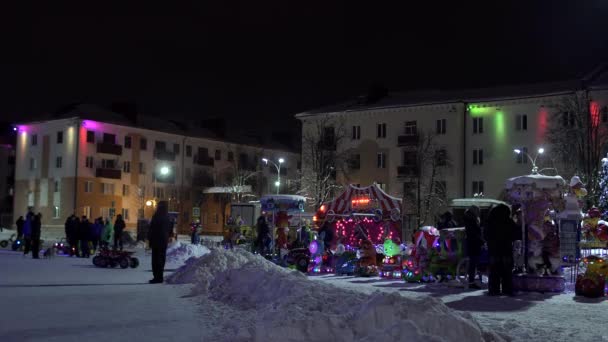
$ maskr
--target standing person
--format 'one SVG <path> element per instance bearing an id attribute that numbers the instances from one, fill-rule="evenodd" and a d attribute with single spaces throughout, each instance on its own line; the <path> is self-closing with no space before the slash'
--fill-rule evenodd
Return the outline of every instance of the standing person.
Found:
<path id="1" fill-rule="evenodd" d="M 157 209 L 151 221 L 148 234 L 148 238 L 152 252 L 152 261 L 153 279 L 149 281 L 150 284 L 163 283 L 163 273 L 165 264 L 168 241 L 173 231 L 173 223 L 168 214 L 168 201 L 160 201 L 158 204 Z"/>
<path id="2" fill-rule="evenodd" d="M 78 227 L 78 237 L 80 241 L 81 256 L 84 258 L 90 258 L 90 250 L 89 243 L 90 239 L 91 231 L 90 223 L 86 216 L 83 215 L 81 219 L 80 223 Z"/>
<path id="3" fill-rule="evenodd" d="M 24 216 L 20 216 L 16 222 L 17 230 L 17 240 L 21 240 L 23 235 L 23 230 L 25 221 L 23 217 Z"/>
<path id="4" fill-rule="evenodd" d="M 100 216 L 99 218 L 95 219 L 94 223 L 91 227 L 91 240 L 93 248 L 96 251 L 101 239 L 101 236 L 103 228 L 103 220 Z"/>
<path id="5" fill-rule="evenodd" d="M 125 228 L 125 223 L 123 219 L 121 214 L 118 214 L 114 224 L 114 242 L 113 249 L 116 250 L 119 244 L 121 251 L 123 248 L 122 236 Z"/>
<path id="6" fill-rule="evenodd" d="M 34 218 L 34 216 L 33 212 L 29 211 L 26 215 L 26 219 L 25 220 L 23 229 L 24 241 L 24 255 L 28 254 L 31 248 L 31 240 L 32 226 L 32 222 Z"/>
<path id="7" fill-rule="evenodd" d="M 465 212 L 464 217 L 464 221 L 466 236 L 466 254 L 469 259 L 468 272 L 468 288 L 481 289 L 481 287 L 475 283 L 475 278 L 477 266 L 480 258 L 482 246 L 484 242 L 482 236 L 479 217 L 480 211 L 479 207 L 475 206 L 470 206 Z"/>
<path id="8" fill-rule="evenodd" d="M 70 247 L 70 257 L 75 255 L 79 256 L 78 249 L 77 240 L 78 242 L 77 236 L 78 226 L 77 217 L 73 214 L 65 221 L 65 233 L 67 241 Z"/>
<path id="9" fill-rule="evenodd" d="M 490 259 L 489 272 L 489 295 L 513 295 L 512 282 L 513 260 L 513 241 L 517 239 L 518 234 L 516 225 L 511 218 L 510 208 L 502 203 L 491 210 L 488 219 L 487 226 L 484 231 L 486 240 L 488 245 L 488 251 Z"/>
<path id="10" fill-rule="evenodd" d="M 110 244 L 112 243 L 113 235 L 113 228 L 110 220 L 106 219 L 105 222 L 101 238 L 102 242 L 101 241 L 101 246 L 105 248 L 109 248 Z"/>
<path id="11" fill-rule="evenodd" d="M 267 242 L 269 239 L 270 230 L 264 216 L 260 216 L 257 221 L 256 229 L 257 231 L 256 245 L 258 250 L 260 254 L 264 254 L 266 249 Z"/>
<path id="12" fill-rule="evenodd" d="M 40 212 L 33 217 L 32 223 L 31 236 L 31 241 L 32 255 L 33 259 L 39 259 L 40 244 L 41 232 L 41 218 L 42 216 Z"/>
<path id="13" fill-rule="evenodd" d="M 451 212 L 447 211 L 441 215 L 440 220 L 440 221 L 437 226 L 438 229 L 453 228 L 457 226 L 456 222 L 453 220 L 453 216 Z"/>

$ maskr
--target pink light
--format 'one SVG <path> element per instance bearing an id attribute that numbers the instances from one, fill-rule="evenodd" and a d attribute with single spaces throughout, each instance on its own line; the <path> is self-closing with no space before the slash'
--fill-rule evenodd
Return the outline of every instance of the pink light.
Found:
<path id="1" fill-rule="evenodd" d="M 599 124 L 599 114 L 600 108 L 598 103 L 594 101 L 591 101 L 590 106 L 590 113 L 593 127 L 597 127 Z"/>

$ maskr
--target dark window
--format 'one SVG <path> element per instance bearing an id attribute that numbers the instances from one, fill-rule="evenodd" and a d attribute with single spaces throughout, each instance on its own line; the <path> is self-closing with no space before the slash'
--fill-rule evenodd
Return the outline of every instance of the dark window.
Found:
<path id="1" fill-rule="evenodd" d="M 334 127 L 325 127 L 324 130 L 323 141 L 325 149 L 326 148 L 335 148 L 335 132 Z"/>
<path id="2" fill-rule="evenodd" d="M 95 141 L 95 132 L 93 131 L 87 130 L 86 135 L 86 142 L 89 143 L 94 143 Z"/>
<path id="3" fill-rule="evenodd" d="M 446 119 L 440 119 L 436 121 L 436 134 L 441 135 L 446 134 Z"/>
<path id="4" fill-rule="evenodd" d="M 482 181 L 473 181 L 472 184 L 472 191 L 473 195 L 483 194 L 484 190 L 484 182 Z"/>
<path id="5" fill-rule="evenodd" d="M 228 155 L 227 160 L 230 162 L 234 161 L 234 153 L 232 152 L 228 152 Z"/>
<path id="6" fill-rule="evenodd" d="M 140 150 L 147 150 L 147 139 L 145 138 L 141 138 L 140 141 Z"/>
<path id="7" fill-rule="evenodd" d="M 410 136 L 415 136 L 417 133 L 417 122 L 415 121 L 409 121 L 405 122 L 405 135 Z"/>
<path id="8" fill-rule="evenodd" d="M 63 131 L 59 131 L 58 133 L 57 131 L 57 144 L 62 144 L 63 142 Z"/>
<path id="9" fill-rule="evenodd" d="M 483 150 L 481 149 L 476 149 L 474 150 L 473 151 L 473 165 L 482 165 L 483 163 Z"/>
<path id="10" fill-rule="evenodd" d="M 192 155 L 192 147 L 191 145 L 187 145 L 186 148 L 186 155 L 187 157 L 191 157 Z"/>
<path id="11" fill-rule="evenodd" d="M 360 154 L 353 154 L 355 155 L 351 155 L 347 162 L 349 168 L 355 170 L 361 169 L 360 168 Z"/>
<path id="12" fill-rule="evenodd" d="M 404 151 L 403 156 L 403 165 L 406 166 L 415 166 L 417 163 L 417 152 L 415 151 Z"/>
<path id="13" fill-rule="evenodd" d="M 475 134 L 479 134 L 483 133 L 483 118 L 479 117 L 480 118 L 473 118 L 473 133 Z"/>
<path id="14" fill-rule="evenodd" d="M 180 153 L 180 145 L 178 144 L 174 144 L 173 147 L 173 151 L 176 155 Z"/>
<path id="15" fill-rule="evenodd" d="M 575 117 L 574 113 L 570 112 L 565 112 L 562 114 L 563 124 L 566 127 L 574 127 L 575 125 Z"/>
<path id="16" fill-rule="evenodd" d="M 415 198 L 416 188 L 416 183 L 414 182 L 404 182 L 403 185 L 403 194 L 404 198 L 413 199 Z"/>
<path id="17" fill-rule="evenodd" d="M 37 144 L 37 134 L 33 134 L 32 137 L 31 144 L 32 146 L 36 146 Z"/>
<path id="18" fill-rule="evenodd" d="M 608 121 L 608 107 L 603 107 L 601 111 L 601 119 L 602 123 L 607 123 Z"/>
<path id="19" fill-rule="evenodd" d="M 353 126 L 352 129 L 352 139 L 355 140 L 359 140 L 360 138 L 361 130 L 361 126 Z"/>
<path id="20" fill-rule="evenodd" d="M 103 133 L 103 143 L 106 144 L 115 144 L 116 142 L 116 135 L 107 133 Z"/>
<path id="21" fill-rule="evenodd" d="M 386 155 L 384 152 L 381 152 L 377 153 L 377 168 L 386 168 Z"/>
<path id="22" fill-rule="evenodd" d="M 377 138 L 386 138 L 386 123 L 379 123 L 381 124 L 377 124 Z"/>
<path id="23" fill-rule="evenodd" d="M 162 141 L 155 141 L 155 150 L 160 151 L 165 151 L 166 147 L 166 143 Z"/>
<path id="24" fill-rule="evenodd" d="M 125 136 L 124 141 L 124 147 L 129 149 L 131 148 L 132 140 L 130 136 Z"/>
<path id="25" fill-rule="evenodd" d="M 517 115 L 516 118 L 516 130 L 520 131 L 524 130 L 523 131 L 527 130 L 527 115 Z"/>
<path id="26" fill-rule="evenodd" d="M 221 150 L 217 149 L 215 151 L 215 160 L 219 161 L 220 159 L 221 161 Z"/>

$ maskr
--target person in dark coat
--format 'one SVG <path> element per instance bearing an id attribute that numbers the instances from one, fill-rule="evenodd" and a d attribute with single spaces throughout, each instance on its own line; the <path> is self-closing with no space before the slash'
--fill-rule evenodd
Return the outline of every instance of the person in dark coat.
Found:
<path id="1" fill-rule="evenodd" d="M 26 218 L 25 220 L 23 229 L 24 243 L 24 255 L 28 254 L 31 248 L 31 240 L 32 224 L 34 217 L 34 213 L 30 211 L 26 214 Z"/>
<path id="2" fill-rule="evenodd" d="M 450 211 L 446 211 L 445 213 L 440 216 L 440 222 L 438 222 L 437 227 L 438 229 L 453 228 L 457 226 L 457 223 L 453 220 L 453 216 L 451 212 Z"/>
<path id="3" fill-rule="evenodd" d="M 477 266 L 478 265 L 482 247 L 484 242 L 482 236 L 479 217 L 480 209 L 476 206 L 471 206 L 466 210 L 463 218 L 465 227 L 466 237 L 466 254 L 469 260 L 468 273 L 469 288 L 480 289 L 480 286 L 475 283 L 475 278 Z"/>
<path id="4" fill-rule="evenodd" d="M 255 244 L 260 254 L 264 254 L 268 246 L 267 246 L 270 240 L 270 230 L 264 216 L 260 216 L 257 221 L 257 225 L 256 228 L 257 232 L 257 236 Z"/>
<path id="5" fill-rule="evenodd" d="M 103 220 L 100 216 L 99 218 L 95 219 L 94 223 L 91 226 L 91 240 L 93 248 L 96 251 L 101 239 L 101 236 L 103 228 Z"/>
<path id="6" fill-rule="evenodd" d="M 70 257 L 75 255 L 79 256 L 78 247 L 77 241 L 78 221 L 77 217 L 73 214 L 68 217 L 64 225 L 65 231 L 66 240 L 70 247 Z"/>
<path id="7" fill-rule="evenodd" d="M 501 204 L 491 210 L 487 221 L 487 225 L 484 231 L 485 236 L 488 246 L 488 251 L 490 259 L 489 272 L 489 295 L 513 295 L 512 282 L 513 260 L 513 241 L 518 240 L 518 228 L 511 218 L 509 206 Z"/>
<path id="8" fill-rule="evenodd" d="M 17 240 L 21 240 L 23 235 L 23 229 L 25 222 L 23 216 L 20 216 L 16 222 L 17 230 Z"/>
<path id="9" fill-rule="evenodd" d="M 90 251 L 89 242 L 91 238 L 91 230 L 90 223 L 86 216 L 82 216 L 81 220 L 78 227 L 78 238 L 80 241 L 81 257 L 90 258 Z"/>
<path id="10" fill-rule="evenodd" d="M 165 264 L 167 247 L 169 239 L 173 232 L 173 222 L 169 216 L 168 211 L 168 201 L 160 201 L 158 204 L 157 209 L 151 220 L 148 236 L 149 244 L 152 250 L 152 261 L 153 279 L 148 282 L 154 284 L 163 282 L 163 273 Z"/>
<path id="11" fill-rule="evenodd" d="M 114 224 L 114 243 L 113 248 L 115 251 L 119 245 L 121 251 L 123 248 L 122 236 L 126 225 L 122 217 L 122 215 L 118 214 L 116 220 Z"/>
<path id="12" fill-rule="evenodd" d="M 41 234 L 41 218 L 42 216 L 40 212 L 34 216 L 32 221 L 31 240 L 32 255 L 33 259 L 39 259 L 40 244 Z"/>

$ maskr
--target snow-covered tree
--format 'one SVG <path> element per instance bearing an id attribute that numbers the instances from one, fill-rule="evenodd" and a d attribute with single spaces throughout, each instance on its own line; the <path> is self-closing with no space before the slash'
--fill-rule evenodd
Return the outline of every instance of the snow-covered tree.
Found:
<path id="1" fill-rule="evenodd" d="M 600 172 L 599 179 L 599 199 L 598 206 L 603 214 L 608 211 L 608 158 L 602 158 L 602 168 Z"/>

